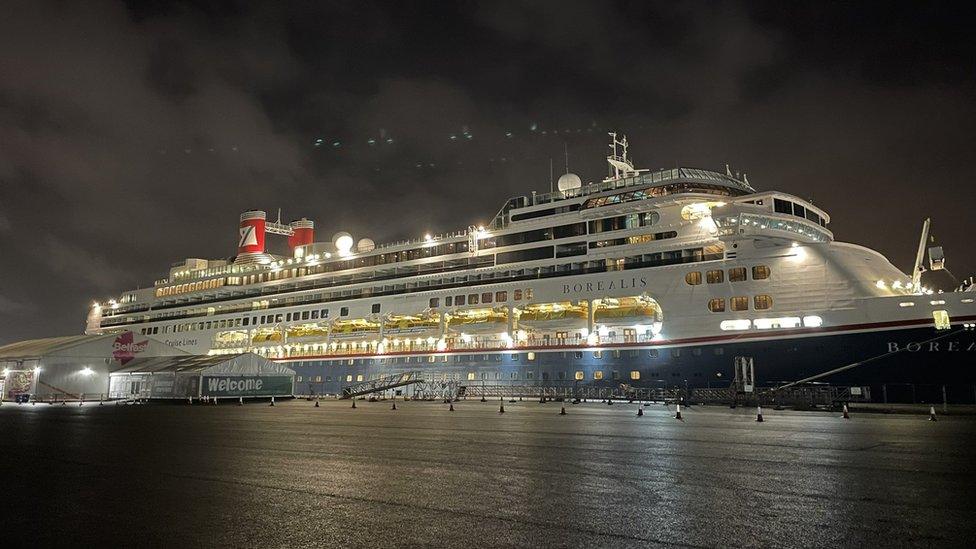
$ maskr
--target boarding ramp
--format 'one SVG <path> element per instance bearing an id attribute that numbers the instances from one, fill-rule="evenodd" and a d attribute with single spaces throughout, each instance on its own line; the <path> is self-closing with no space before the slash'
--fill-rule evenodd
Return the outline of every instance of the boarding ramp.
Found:
<path id="1" fill-rule="evenodd" d="M 341 398 L 346 399 L 368 394 L 375 393 L 419 383 L 423 381 L 421 378 L 421 372 L 417 371 L 409 371 L 385 376 L 343 388 Z"/>

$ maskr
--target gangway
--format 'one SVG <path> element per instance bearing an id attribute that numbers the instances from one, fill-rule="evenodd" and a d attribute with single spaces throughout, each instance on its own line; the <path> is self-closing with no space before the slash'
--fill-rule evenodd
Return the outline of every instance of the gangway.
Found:
<path id="1" fill-rule="evenodd" d="M 345 399 L 405 386 L 422 382 L 421 371 L 410 371 L 381 377 L 368 381 L 342 388 L 342 398 Z"/>

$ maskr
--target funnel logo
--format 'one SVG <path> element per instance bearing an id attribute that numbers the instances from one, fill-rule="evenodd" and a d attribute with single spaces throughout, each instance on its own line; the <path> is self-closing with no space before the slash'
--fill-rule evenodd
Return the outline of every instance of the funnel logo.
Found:
<path id="1" fill-rule="evenodd" d="M 136 342 L 134 340 L 133 332 L 127 331 L 117 337 L 114 342 L 112 348 L 112 355 L 115 360 L 124 365 L 136 357 L 135 355 L 144 351 L 148 348 L 148 341 Z"/>
<path id="2" fill-rule="evenodd" d="M 240 235 L 239 248 L 258 245 L 257 237 L 254 225 L 244 225 L 239 228 Z"/>

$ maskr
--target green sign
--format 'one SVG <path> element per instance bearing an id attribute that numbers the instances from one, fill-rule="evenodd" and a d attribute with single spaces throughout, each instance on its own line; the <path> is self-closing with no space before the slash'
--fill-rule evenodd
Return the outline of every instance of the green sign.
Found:
<path id="1" fill-rule="evenodd" d="M 293 385 L 293 376 L 204 376 L 201 391 L 203 396 L 276 396 L 292 395 Z"/>

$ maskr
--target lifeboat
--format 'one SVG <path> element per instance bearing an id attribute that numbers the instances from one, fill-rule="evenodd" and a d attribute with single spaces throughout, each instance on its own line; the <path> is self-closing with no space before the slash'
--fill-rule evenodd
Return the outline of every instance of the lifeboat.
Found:
<path id="1" fill-rule="evenodd" d="M 452 332 L 469 334 L 498 333 L 507 331 L 508 317 L 506 311 L 489 308 L 478 309 L 460 310 L 452 314 L 447 326 Z"/>
<path id="2" fill-rule="evenodd" d="M 302 324 L 289 327 L 287 331 L 288 339 L 290 340 L 294 338 L 307 338 L 311 339 L 316 338 L 325 338 L 328 334 L 328 327 L 317 323 L 313 323 L 309 324 Z"/>
<path id="3" fill-rule="evenodd" d="M 255 333 L 252 339 L 252 343 L 277 342 L 283 341 L 282 335 L 279 330 L 269 329 L 261 329 Z"/>
<path id="4" fill-rule="evenodd" d="M 364 319 L 351 319 L 347 320 L 338 320 L 332 323 L 331 334 L 333 338 L 366 337 L 378 337 L 380 324 L 377 322 Z"/>
<path id="5" fill-rule="evenodd" d="M 649 298 L 640 297 L 636 298 L 604 299 L 599 301 L 594 312 L 594 323 L 599 325 L 610 326 L 660 325 L 662 319 L 661 310 L 657 302 Z"/>
<path id="6" fill-rule="evenodd" d="M 539 330 L 552 330 L 582 328 L 587 327 L 587 311 L 585 305 L 578 305 L 569 302 L 551 303 L 530 305 L 523 309 L 518 319 L 519 328 L 527 328 Z"/>
<path id="7" fill-rule="evenodd" d="M 435 315 L 399 315 L 397 316 L 392 316 L 384 322 L 384 335 L 388 337 L 421 337 L 438 336 L 440 332 L 439 316 Z"/>

